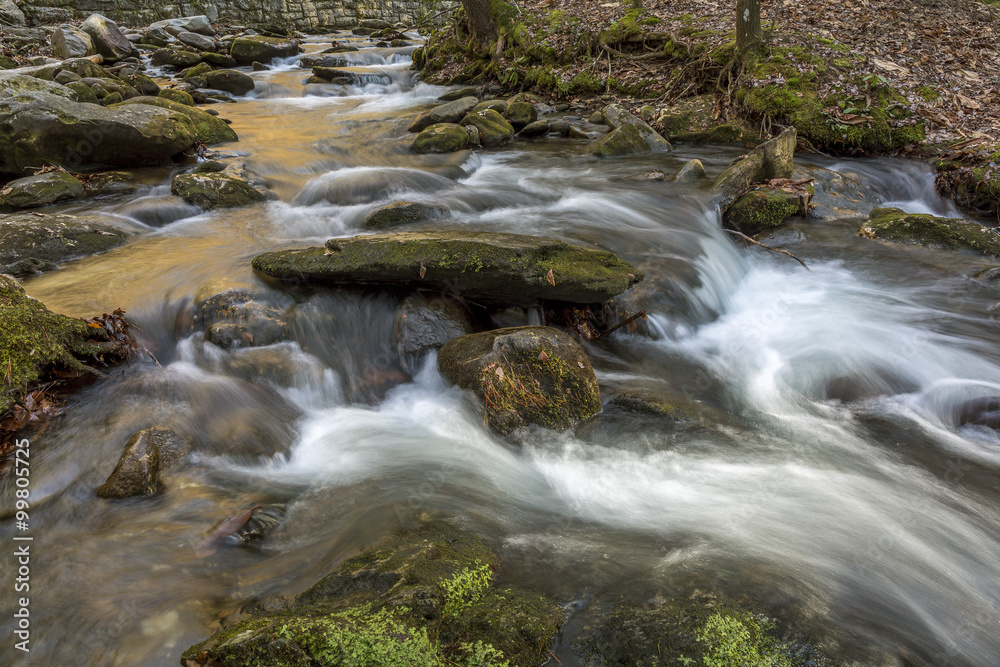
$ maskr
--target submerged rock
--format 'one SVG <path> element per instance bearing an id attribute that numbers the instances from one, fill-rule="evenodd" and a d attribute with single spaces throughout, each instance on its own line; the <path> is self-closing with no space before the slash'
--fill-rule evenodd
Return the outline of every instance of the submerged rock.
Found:
<path id="1" fill-rule="evenodd" d="M 685 415 L 665 396 L 653 391 L 640 390 L 622 392 L 613 397 L 609 403 L 625 411 L 678 420 L 686 419 Z"/>
<path id="2" fill-rule="evenodd" d="M 1000 235 L 978 223 L 959 219 L 943 218 L 925 214 L 909 214 L 897 208 L 874 209 L 857 234 L 859 237 L 891 243 L 917 245 L 957 250 L 964 249 L 1000 258 Z"/>
<path id="3" fill-rule="evenodd" d="M 206 340 L 224 349 L 265 346 L 287 339 L 288 335 L 288 326 L 280 309 L 260 299 L 260 294 L 245 289 L 233 289 L 212 296 L 202 301 L 195 319 L 195 324 L 204 328 Z"/>
<path id="4" fill-rule="evenodd" d="M 607 251 L 526 235 L 450 231 L 442 232 L 385 234 L 328 240 L 326 247 L 265 253 L 254 258 L 253 267 L 263 273 L 282 280 L 330 283 L 351 283 L 392 284 L 432 290 L 444 290 L 478 302 L 506 305 L 532 306 L 544 300 L 584 303 L 602 303 L 643 279 L 642 274 L 633 266 Z"/>
<path id="5" fill-rule="evenodd" d="M 187 116 L 165 109 L 139 105 L 104 108 L 96 105 L 73 102 L 66 94 L 61 96 L 47 92 L 25 91 L 13 97 L 0 96 L 0 173 L 16 174 L 41 164 L 50 164 L 75 169 L 90 166 L 135 166 L 163 162 L 192 146 L 197 138 L 196 129 Z M 76 93 L 64 88 L 65 92 L 76 98 Z"/>
<path id="6" fill-rule="evenodd" d="M 516 587 L 496 585 L 493 575 L 499 558 L 474 535 L 443 525 L 427 525 L 395 534 L 345 562 L 293 600 L 273 598 L 245 607 L 228 619 L 213 637 L 186 650 L 180 659 L 193 661 L 200 653 L 228 667 L 255 667 L 263 663 L 289 665 L 341 664 L 340 656 L 350 656 L 353 665 L 436 665 L 457 660 L 464 664 L 478 651 L 481 664 L 509 664 L 513 667 L 535 667 L 545 654 L 562 621 L 562 610 L 551 600 Z"/>
<path id="7" fill-rule="evenodd" d="M 175 176 L 171 184 L 171 193 L 181 197 L 186 201 L 207 210 L 218 208 L 233 208 L 246 206 L 265 200 L 266 196 L 246 180 L 244 176 L 235 172 L 231 167 L 219 172 L 208 172 L 181 174 Z"/>
<path id="8" fill-rule="evenodd" d="M 130 439 L 114 469 L 104 484 L 96 490 L 96 496 L 103 498 L 121 498 L 155 494 L 162 488 L 160 473 L 172 463 L 184 456 L 191 448 L 190 442 L 167 429 L 151 428 L 136 432 Z"/>
<path id="9" fill-rule="evenodd" d="M 585 351 L 573 338 L 560 330 L 549 327 L 528 326 L 494 330 L 453 339 L 439 350 L 438 366 L 443 376 L 454 384 L 474 392 L 482 405 L 486 422 L 494 430 L 502 434 L 531 423 L 553 429 L 564 429 L 601 411 L 601 401 L 597 380 Z"/>
<path id="10" fill-rule="evenodd" d="M 478 99 L 474 97 L 464 97 L 436 107 L 422 114 L 415 119 L 408 128 L 408 132 L 419 132 L 433 125 L 440 123 L 457 123 L 465 117 L 478 103 Z"/>
<path id="11" fill-rule="evenodd" d="M 369 229 L 387 229 L 416 222 L 424 221 L 437 216 L 442 212 L 440 208 L 425 204 L 403 201 L 399 201 L 385 205 L 367 214 L 362 222 L 362 227 Z"/>
<path id="12" fill-rule="evenodd" d="M 100 215 L 75 216 L 62 214 L 44 215 L 19 213 L 0 216 L 0 273 L 6 273 L 21 277 L 53 268 L 59 263 L 71 259 L 104 252 L 128 242 L 132 234 L 112 224 Z"/>
<path id="13" fill-rule="evenodd" d="M 439 123 L 423 129 L 414 140 L 411 149 L 418 154 L 455 152 L 467 148 L 470 144 L 470 137 L 466 129 L 457 124 L 449 123 Z"/>
<path id="14" fill-rule="evenodd" d="M 16 208 L 32 208 L 42 206 L 63 200 L 77 198 L 84 194 L 84 186 L 80 181 L 69 173 L 59 171 L 55 171 L 15 180 L 10 182 L 0 190 L 0 205 Z"/>

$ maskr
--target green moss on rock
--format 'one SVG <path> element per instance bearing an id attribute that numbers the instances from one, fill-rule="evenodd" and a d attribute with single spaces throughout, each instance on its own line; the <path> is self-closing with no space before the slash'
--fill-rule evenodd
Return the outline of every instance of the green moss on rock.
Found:
<path id="1" fill-rule="evenodd" d="M 926 246 L 957 250 L 969 250 L 1000 258 L 1000 236 L 994 231 L 974 222 L 958 219 L 942 218 L 925 214 L 908 214 L 897 208 L 874 209 L 858 232 L 858 236 L 868 239 L 900 244 L 917 244 Z"/>
<path id="2" fill-rule="evenodd" d="M 430 219 L 442 213 L 440 208 L 424 204 L 403 201 L 399 201 L 381 207 L 368 214 L 362 222 L 362 226 L 368 229 L 387 229 Z"/>
<path id="3" fill-rule="evenodd" d="M 0 215 L 0 273 L 6 273 L 21 277 L 53 268 L 59 263 L 75 258 L 104 252 L 127 242 L 132 235 L 97 215 L 76 216 L 72 215 L 37 215 L 25 213 Z"/>
<path id="4" fill-rule="evenodd" d="M 507 143 L 514 137 L 515 129 L 496 109 L 488 108 L 483 110 L 470 113 L 460 122 L 461 127 L 471 125 L 479 129 L 481 145 L 488 148 L 498 147 Z"/>
<path id="5" fill-rule="evenodd" d="M 359 667 L 417 666 L 440 667 L 451 665 L 474 667 L 511 665 L 529 667 L 540 663 L 562 620 L 560 609 L 548 599 L 517 588 L 495 586 L 492 573 L 499 563 L 496 555 L 472 534 L 437 525 L 401 532 L 344 563 L 279 612 L 265 612 L 252 608 L 242 612 L 211 638 L 186 650 L 180 664 L 204 651 L 228 667 L 288 666 Z"/>
<path id="6" fill-rule="evenodd" d="M 175 176 L 171 184 L 171 193 L 181 197 L 186 201 L 207 210 L 218 208 L 233 208 L 247 206 L 265 199 L 264 194 L 242 179 L 229 175 L 224 172 L 204 173 L 180 174 Z"/>
<path id="7" fill-rule="evenodd" d="M 738 198 L 726 211 L 726 221 L 744 234 L 752 235 L 781 224 L 789 217 L 795 215 L 805 215 L 808 202 L 808 195 L 777 189 L 759 189 L 747 193 Z"/>
<path id="8" fill-rule="evenodd" d="M 328 283 L 364 283 L 448 291 L 477 302 L 506 305 L 529 306 L 544 300 L 599 304 L 642 280 L 642 274 L 633 266 L 607 251 L 526 235 L 454 231 L 450 232 L 410 232 L 331 239 L 325 247 L 265 253 L 254 258 L 253 267 L 264 274 L 282 280 Z"/>
<path id="9" fill-rule="evenodd" d="M 412 150 L 417 154 L 438 153 L 446 153 L 453 152 L 467 148 L 470 143 L 470 136 L 463 126 L 453 123 L 437 123 L 422 130 L 413 141 Z"/>
<path id="10" fill-rule="evenodd" d="M 630 124 L 623 124 L 588 146 L 586 151 L 599 157 L 616 157 L 634 154 L 651 152 L 649 146 L 636 127 Z"/>
<path id="11" fill-rule="evenodd" d="M 126 101 L 120 106 L 135 105 L 144 105 L 160 107 L 186 116 L 194 126 L 197 135 L 197 139 L 209 145 L 239 140 L 235 131 L 231 129 L 229 125 L 220 119 L 190 105 L 170 99 L 165 96 L 152 97 L 140 96 Z"/>

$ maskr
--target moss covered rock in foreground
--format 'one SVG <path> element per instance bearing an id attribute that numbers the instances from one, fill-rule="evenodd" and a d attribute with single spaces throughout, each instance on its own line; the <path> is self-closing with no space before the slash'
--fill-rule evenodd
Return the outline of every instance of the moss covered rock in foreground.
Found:
<path id="1" fill-rule="evenodd" d="M 769 189 L 765 188 L 748 192 L 737 199 L 726 211 L 726 218 L 728 223 L 745 234 L 752 235 L 780 225 L 787 218 L 794 215 L 803 215 L 807 214 L 808 196 L 805 191 L 797 193 L 779 189 Z"/>
<path id="2" fill-rule="evenodd" d="M 83 374 L 94 374 L 95 370 L 82 363 L 105 354 L 109 361 L 114 355 L 115 345 L 101 345 L 108 340 L 104 328 L 91 328 L 83 320 L 67 317 L 51 312 L 39 301 L 27 296 L 18 282 L 10 276 L 0 274 L 0 350 L 0 416 L 10 409 L 14 402 L 48 377 L 53 370 L 72 371 Z"/>
<path id="3" fill-rule="evenodd" d="M 442 290 L 481 303 L 505 305 L 530 306 L 544 300 L 580 303 L 600 303 L 622 292 L 644 278 L 638 269 L 609 252 L 533 236 L 477 232 L 452 231 L 448 232 L 405 232 L 328 240 L 326 247 L 265 253 L 254 258 L 253 267 L 262 273 L 281 280 L 347 284 L 362 283 L 405 286 L 417 289 Z"/>
<path id="4" fill-rule="evenodd" d="M 958 250 L 964 249 L 1000 258 L 1000 235 L 993 231 L 977 223 L 959 219 L 943 218 L 925 214 L 909 214 L 897 208 L 874 209 L 857 234 L 861 237 L 891 243 L 917 245 Z"/>
<path id="5" fill-rule="evenodd" d="M 493 573 L 499 563 L 495 554 L 473 535 L 443 526 L 428 526 L 395 535 L 343 564 L 280 611 L 241 610 L 208 640 L 188 649 L 180 659 L 183 666 L 203 652 L 226 667 L 279 667 L 302 666 L 382 667 L 391 665 L 425 667 L 504 665 L 529 667 L 541 664 L 562 619 L 561 610 L 551 601 L 518 588 L 496 586 Z"/>
<path id="6" fill-rule="evenodd" d="M 564 429 L 601 411 L 601 401 L 597 379 L 585 351 L 573 338 L 560 330 L 549 327 L 526 326 L 501 329 L 458 337 L 445 344 L 439 352 L 438 365 L 442 375 L 459 386 L 473 391 L 482 404 L 487 424 L 497 432 L 505 433 L 528 424 L 535 424 L 554 429 Z"/>

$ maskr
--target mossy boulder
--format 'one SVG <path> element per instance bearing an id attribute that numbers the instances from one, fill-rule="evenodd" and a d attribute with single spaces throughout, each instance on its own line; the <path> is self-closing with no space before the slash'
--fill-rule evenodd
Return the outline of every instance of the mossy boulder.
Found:
<path id="1" fill-rule="evenodd" d="M 213 70 L 212 66 L 205 62 L 201 62 L 193 66 L 182 71 L 181 76 L 184 82 L 188 83 L 197 87 L 201 87 L 205 85 L 197 80 L 204 81 L 204 76 Z"/>
<path id="2" fill-rule="evenodd" d="M 0 205 L 16 208 L 32 208 L 42 206 L 63 200 L 78 198 L 84 194 L 84 186 L 77 178 L 65 172 L 56 171 L 18 179 L 10 182 L 0 190 Z"/>
<path id="3" fill-rule="evenodd" d="M 162 97 L 139 96 L 126 101 L 122 105 L 123 109 L 130 105 L 141 105 L 159 107 L 184 116 L 190 121 L 196 133 L 196 139 L 208 145 L 223 143 L 233 141 L 238 141 L 238 137 L 235 131 L 231 129 L 229 125 L 220 119 L 192 106 Z"/>
<path id="4" fill-rule="evenodd" d="M 725 211 L 735 199 L 751 185 L 775 178 L 790 178 L 793 170 L 793 157 L 797 136 L 795 128 L 788 128 L 779 135 L 762 143 L 745 156 L 733 163 L 716 178 L 713 184 L 721 209 Z"/>
<path id="5" fill-rule="evenodd" d="M 245 180 L 224 171 L 213 173 L 202 173 L 180 174 L 175 176 L 171 184 L 171 193 L 182 198 L 186 201 L 207 210 L 218 208 L 234 208 L 247 206 L 265 200 L 265 196 Z"/>
<path id="6" fill-rule="evenodd" d="M 602 109 L 601 114 L 605 123 L 614 130 L 626 125 L 634 127 L 647 145 L 649 151 L 663 152 L 672 150 L 672 145 L 644 121 L 630 113 L 617 104 L 610 104 Z"/>
<path id="7" fill-rule="evenodd" d="M 883 208 L 873 210 L 858 232 L 859 237 L 890 243 L 925 246 L 957 250 L 968 250 L 995 257 L 1000 257 L 1000 235 L 978 223 L 959 219 L 943 218 L 925 214 L 909 214 L 897 208 Z"/>
<path id="8" fill-rule="evenodd" d="M 40 215 L 24 213 L 0 215 L 0 272 L 22 277 L 53 268 L 59 263 L 71 259 L 105 252 L 127 242 L 133 234 L 114 225 L 99 215 L 78 216 L 61 214 L 53 215 Z"/>
<path id="9" fill-rule="evenodd" d="M 472 125 L 479 129 L 481 145 L 487 148 L 498 147 L 507 143 L 514 137 L 514 128 L 500 113 L 492 109 L 486 110 L 469 114 L 462 119 L 460 125 L 465 126 Z"/>
<path id="10" fill-rule="evenodd" d="M 202 52 L 200 53 L 202 60 L 216 68 L 233 68 L 238 66 L 238 64 L 234 58 L 227 54 L 211 52 Z"/>
<path id="11" fill-rule="evenodd" d="M 273 59 L 294 56 L 299 52 L 300 48 L 297 42 L 289 39 L 261 36 L 246 36 L 235 38 L 230 48 L 230 54 L 240 65 L 249 65 L 255 61 L 267 63 Z"/>
<path id="12" fill-rule="evenodd" d="M 616 128 L 587 147 L 588 152 L 599 157 L 616 157 L 641 153 L 648 153 L 650 149 L 646 141 L 635 126 L 627 123 Z"/>
<path id="13" fill-rule="evenodd" d="M 164 88 L 158 92 L 157 97 L 163 98 L 186 106 L 193 107 L 195 103 L 191 95 L 185 91 L 169 88 Z"/>
<path id="14" fill-rule="evenodd" d="M 607 251 L 526 235 L 457 231 L 443 232 L 404 232 L 329 240 L 324 248 L 312 248 L 265 253 L 254 258 L 253 268 L 278 280 L 344 284 L 357 283 L 406 286 L 417 289 L 444 290 L 476 302 L 504 305 L 532 306 L 542 301 L 559 301 L 577 303 L 601 303 L 624 291 L 642 279 L 642 274 L 633 266 Z"/>
<path id="15" fill-rule="evenodd" d="M 192 146 L 197 138 L 196 130 L 188 116 L 167 109 L 131 104 L 105 108 L 97 105 L 78 103 L 64 97 L 45 92 L 23 92 L 13 97 L 0 97 L 0 173 L 18 174 L 31 167 L 50 164 L 75 169 L 92 166 L 133 166 L 161 163 Z"/>
<path id="16" fill-rule="evenodd" d="M 478 101 L 476 97 L 464 97 L 433 108 L 417 117 L 408 128 L 408 132 L 419 132 L 433 125 L 440 123 L 457 123 L 461 120 L 477 105 Z"/>
<path id="17" fill-rule="evenodd" d="M 369 229 L 387 229 L 416 222 L 428 220 L 441 214 L 440 208 L 425 204 L 402 201 L 398 201 L 378 208 L 366 215 L 362 223 L 363 227 Z"/>
<path id="18" fill-rule="evenodd" d="M 77 96 L 73 90 L 56 82 L 22 74 L 0 77 L 0 99 L 11 98 L 27 92 L 44 92 L 71 100 L 76 102 Z"/>
<path id="19" fill-rule="evenodd" d="M 675 405 L 669 398 L 654 391 L 641 390 L 625 391 L 616 395 L 610 400 L 611 404 L 624 411 L 675 420 L 685 420 L 686 416 Z"/>
<path id="20" fill-rule="evenodd" d="M 939 160 L 936 165 L 938 172 L 935 182 L 938 191 L 954 200 L 956 204 L 975 215 L 993 218 L 1000 216 L 1000 174 L 996 167 L 1000 162 L 1000 145 L 991 144 L 963 153 L 959 159 Z"/>
<path id="21" fill-rule="evenodd" d="M 537 110 L 531 103 L 524 101 L 517 101 L 512 103 L 508 103 L 504 114 L 507 120 L 515 129 L 519 130 L 529 125 L 537 120 Z"/>
<path id="22" fill-rule="evenodd" d="M 726 221 L 736 229 L 749 236 L 780 225 L 791 215 L 806 215 L 809 196 L 806 192 L 793 192 L 781 189 L 764 188 L 748 192 L 737 199 L 726 211 Z"/>
<path id="23" fill-rule="evenodd" d="M 513 667 L 533 667 L 544 661 L 550 644 L 563 619 L 560 608 L 547 598 L 512 586 L 497 586 L 493 573 L 498 567 L 498 556 L 474 535 L 442 525 L 429 525 L 396 534 L 344 563 L 294 600 L 275 598 L 244 608 L 223 622 L 223 628 L 209 639 L 186 650 L 181 657 L 182 666 L 202 653 L 228 667 L 253 667 L 264 664 L 280 667 L 326 664 L 367 666 L 412 665 L 416 667 L 477 666 L 508 663 Z"/>
<path id="24" fill-rule="evenodd" d="M 86 178 L 86 190 L 89 195 L 95 196 L 110 195 L 131 194 L 139 189 L 140 183 L 134 175 L 128 172 L 116 171 L 88 174 Z"/>
<path id="25" fill-rule="evenodd" d="M 170 48 L 161 48 L 154 52 L 151 57 L 151 64 L 158 67 L 166 65 L 174 67 L 178 69 L 186 69 L 198 65 L 202 60 L 200 55 L 192 51 L 172 49 Z"/>
<path id="26" fill-rule="evenodd" d="M 414 140 L 411 148 L 417 154 L 455 152 L 467 148 L 470 144 L 470 136 L 463 126 L 452 123 L 439 123 L 423 129 Z"/>
<path id="27" fill-rule="evenodd" d="M 530 424 L 552 429 L 564 429 L 601 411 L 601 401 L 597 379 L 585 351 L 570 335 L 550 327 L 525 326 L 500 329 L 453 339 L 439 350 L 438 366 L 443 376 L 451 382 L 474 393 L 481 404 L 486 422 L 490 428 L 502 434 Z"/>
<path id="28" fill-rule="evenodd" d="M 104 328 L 92 328 L 82 320 L 63 316 L 52 312 L 39 301 L 27 296 L 19 283 L 10 275 L 0 275 L 0 346 L 0 365 L 4 369 L 0 377 L 0 416 L 7 412 L 17 400 L 50 377 L 54 371 L 96 376 L 100 373 L 86 364 L 102 359 L 107 363 L 121 358 L 125 353 L 120 346 L 109 342 Z M 7 237 L 1 236 L 5 245 Z"/>
<path id="29" fill-rule="evenodd" d="M 254 79 L 245 73 L 235 70 L 227 69 L 207 71 L 204 76 L 208 87 L 230 93 L 234 95 L 241 96 L 246 94 L 254 90 L 255 84 Z"/>

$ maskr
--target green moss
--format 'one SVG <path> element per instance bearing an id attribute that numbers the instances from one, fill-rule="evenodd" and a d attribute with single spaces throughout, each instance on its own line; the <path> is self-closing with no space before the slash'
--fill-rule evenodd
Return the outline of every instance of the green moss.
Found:
<path id="1" fill-rule="evenodd" d="M 891 243 L 914 244 L 957 250 L 964 249 L 1000 258 L 1000 234 L 977 223 L 959 219 L 940 218 L 935 216 L 923 214 L 908 214 L 897 208 L 873 209 L 868 219 L 858 232 L 859 237 Z"/>
<path id="2" fill-rule="evenodd" d="M 182 114 L 191 121 L 197 134 L 197 139 L 209 145 L 239 140 L 237 134 L 222 120 L 194 107 L 163 96 L 153 97 L 141 96 L 127 100 L 120 105 L 142 104 L 164 108 Z"/>
<path id="3" fill-rule="evenodd" d="M 735 201 L 726 212 L 727 221 L 737 229 L 746 234 L 753 234 L 779 225 L 788 217 L 806 212 L 802 196 L 781 190 L 759 189 L 745 194 Z"/>
<path id="4" fill-rule="evenodd" d="M 916 88 L 917 94 L 926 101 L 931 102 L 937 101 L 940 97 L 940 96 L 936 89 L 926 85 L 921 85 Z"/>
<path id="5" fill-rule="evenodd" d="M 707 646 L 702 659 L 705 667 L 791 667 L 791 660 L 780 651 L 781 645 L 768 633 L 773 631 L 773 623 L 759 620 L 749 615 L 727 615 L 716 613 L 707 619 L 704 625 L 697 635 L 698 640 Z"/>

